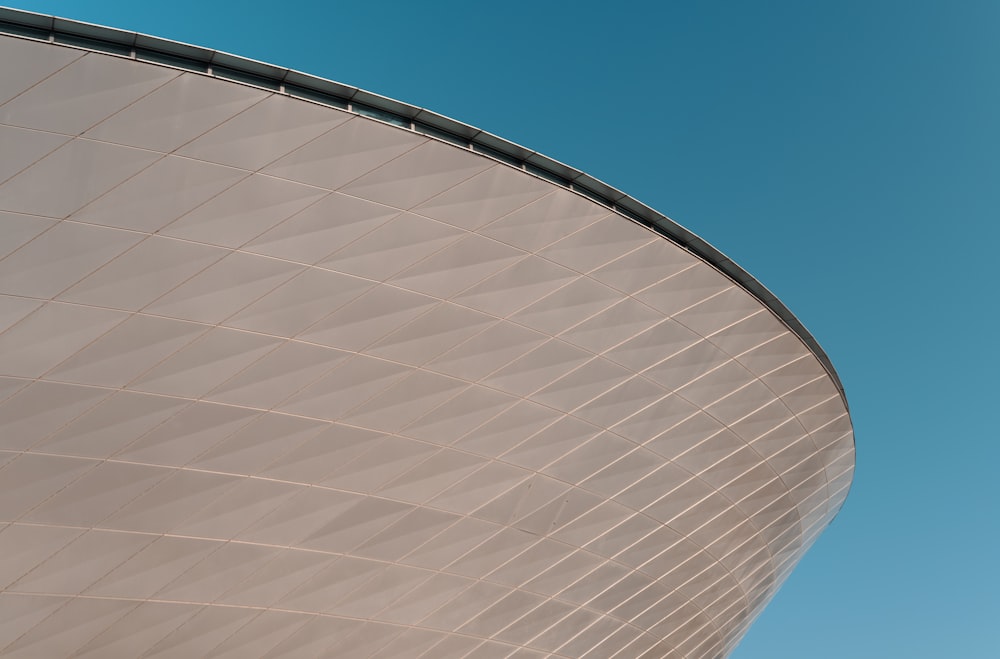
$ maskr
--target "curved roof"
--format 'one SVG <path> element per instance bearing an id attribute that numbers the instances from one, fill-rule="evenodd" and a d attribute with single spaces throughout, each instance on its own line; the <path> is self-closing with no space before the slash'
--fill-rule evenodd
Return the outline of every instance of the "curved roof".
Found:
<path id="1" fill-rule="evenodd" d="M 824 350 L 802 323 L 780 300 L 755 278 L 717 249 L 689 230 L 630 196 L 570 166 L 482 130 L 436 113 L 348 85 L 227 53 L 142 34 L 50 16 L 0 7 L 0 33 L 18 34 L 174 66 L 244 83 L 347 110 L 468 148 L 582 194 L 621 214 L 655 230 L 711 264 L 764 303 L 813 351 L 840 390 L 844 403 L 848 404 L 840 378 Z"/>
<path id="2" fill-rule="evenodd" d="M 698 254 L 607 204 L 468 147 L 353 112 L 299 98 L 271 88 L 220 54 L 211 55 L 213 77 L 182 67 L 135 34 L 125 54 L 101 28 L 50 20 L 54 33 L 25 30 L 0 38 L 0 224 L 0 546 L 6 556 L 0 574 L 0 651 L 4 656 L 717 657 L 727 654 L 847 497 L 855 465 L 852 424 L 840 389 L 820 358 L 777 312 Z"/>

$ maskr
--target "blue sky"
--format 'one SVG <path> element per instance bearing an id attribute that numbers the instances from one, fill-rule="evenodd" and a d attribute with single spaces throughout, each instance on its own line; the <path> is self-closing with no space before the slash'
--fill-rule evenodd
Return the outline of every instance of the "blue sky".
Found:
<path id="1" fill-rule="evenodd" d="M 1000 493 L 1000 435 L 997 431 L 1000 313 L 995 254 L 1000 232 L 1000 3 L 991 0 L 814 0 L 669 2 L 435 1 L 138 2 L 114 0 L 20 1 L 15 6 L 203 45 L 327 77 L 435 110 L 545 153 L 622 189 L 698 233 L 755 275 L 793 310 L 828 351 L 846 386 L 857 435 L 858 475 L 846 506 L 733 654 L 734 659 L 999 657 L 1000 653 Z"/>

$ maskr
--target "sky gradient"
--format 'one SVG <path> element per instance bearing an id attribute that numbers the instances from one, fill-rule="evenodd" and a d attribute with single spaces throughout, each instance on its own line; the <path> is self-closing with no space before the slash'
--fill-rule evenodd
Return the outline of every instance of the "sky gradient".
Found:
<path id="1" fill-rule="evenodd" d="M 733 659 L 1000 657 L 1000 520 L 997 484 L 1000 447 L 996 410 L 1000 308 L 994 252 L 1000 233 L 1000 3 L 990 0 L 951 2 L 863 0 L 666 2 L 425 2 L 158 2 L 22 0 L 12 6 L 206 46 L 340 81 L 454 117 L 576 167 L 634 196 L 705 238 L 769 287 L 803 322 L 829 354 L 845 385 L 857 436 L 857 477 L 846 505 L 733 654 Z"/>

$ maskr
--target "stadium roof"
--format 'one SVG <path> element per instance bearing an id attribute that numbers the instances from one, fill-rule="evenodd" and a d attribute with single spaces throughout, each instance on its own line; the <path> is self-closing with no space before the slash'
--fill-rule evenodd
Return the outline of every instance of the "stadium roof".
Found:
<path id="1" fill-rule="evenodd" d="M 6 9 L 0 19 L 0 227 L 0 549 L 7 558 L 0 574 L 0 651 L 7 656 L 404 656 L 717 657 L 726 655 L 844 502 L 855 466 L 853 434 L 844 394 L 825 355 L 790 313 L 751 277 L 697 237 L 623 194 L 555 161 L 438 115 L 349 87 L 205 49 Z"/>
<path id="2" fill-rule="evenodd" d="M 218 51 L 138 33 L 0 6 L 0 33 L 25 36 L 169 65 L 247 84 L 350 111 L 465 147 L 580 193 L 617 212 L 659 232 L 714 266 L 763 302 L 813 351 L 837 386 L 847 404 L 841 381 L 828 356 L 813 336 L 788 308 L 762 284 L 713 246 L 671 219 L 624 193 L 572 167 L 495 135 L 424 108 L 420 108 L 352 86 L 293 70 Z"/>

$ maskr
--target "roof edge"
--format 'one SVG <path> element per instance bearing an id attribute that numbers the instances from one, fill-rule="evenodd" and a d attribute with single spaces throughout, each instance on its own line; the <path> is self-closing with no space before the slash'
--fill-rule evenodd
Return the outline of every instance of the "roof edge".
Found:
<path id="1" fill-rule="evenodd" d="M 468 149 L 561 186 L 588 198 L 627 218 L 651 229 L 710 264 L 760 301 L 803 341 L 827 371 L 848 410 L 849 406 L 842 383 L 828 356 L 815 338 L 786 306 L 759 281 L 713 246 L 683 226 L 619 190 L 572 167 L 492 134 L 442 115 L 348 85 L 235 55 L 138 33 L 0 6 L 0 33 L 95 51 L 173 67 L 262 88 L 267 90 L 353 112 Z"/>

